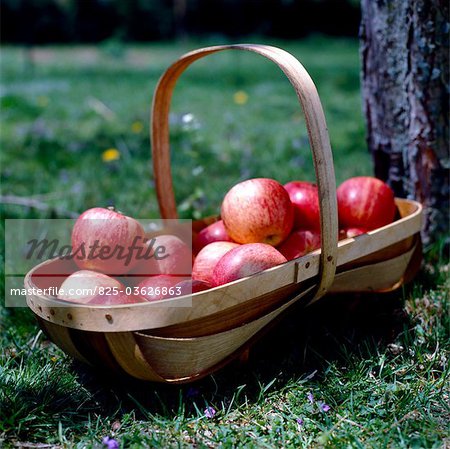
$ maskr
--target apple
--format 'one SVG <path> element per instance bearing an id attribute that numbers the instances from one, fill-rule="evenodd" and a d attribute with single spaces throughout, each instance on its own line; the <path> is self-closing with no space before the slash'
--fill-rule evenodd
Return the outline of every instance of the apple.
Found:
<path id="1" fill-rule="evenodd" d="M 110 305 L 143 302 L 139 298 L 132 296 L 128 296 L 125 291 L 125 286 L 116 279 L 102 273 L 89 270 L 81 270 L 71 274 L 66 278 L 59 289 L 57 297 L 62 300 L 72 302 L 84 304 Z"/>
<path id="2" fill-rule="evenodd" d="M 254 274 L 267 269 L 281 264 L 287 262 L 287 259 L 276 249 L 272 246 L 264 243 L 253 243 L 241 245 L 229 251 L 219 260 L 214 269 L 212 279 L 212 285 L 217 286 L 225 284 Z"/>
<path id="3" fill-rule="evenodd" d="M 169 275 L 179 275 L 190 276 L 192 269 L 192 252 L 188 245 L 177 236 L 168 234 L 166 235 L 158 235 L 148 240 L 145 245 L 147 249 L 144 254 L 144 258 L 140 260 L 138 264 L 129 274 L 139 282 L 146 277 L 160 274 Z"/>
<path id="4" fill-rule="evenodd" d="M 285 256 L 287 260 L 292 260 L 303 256 L 308 253 L 320 248 L 321 242 L 321 237 L 318 232 L 306 230 L 298 230 L 291 233 L 283 243 L 276 248 Z"/>
<path id="5" fill-rule="evenodd" d="M 218 241 L 226 241 L 231 242 L 232 240 L 228 234 L 226 230 L 222 219 L 218 221 L 211 224 L 200 231 L 195 238 L 193 246 L 196 253 L 197 253 L 204 247 L 210 243 Z"/>
<path id="6" fill-rule="evenodd" d="M 339 239 L 344 239 L 353 237 L 364 234 L 364 233 L 368 232 L 367 229 L 361 228 L 352 227 L 352 228 L 341 229 L 339 232 Z"/>
<path id="7" fill-rule="evenodd" d="M 312 183 L 303 181 L 293 181 L 284 185 L 284 187 L 288 193 L 294 206 L 294 229 L 307 229 L 320 231 L 320 214 L 318 189 L 316 185 Z"/>
<path id="8" fill-rule="evenodd" d="M 213 242 L 205 246 L 198 254 L 195 259 L 192 271 L 192 279 L 202 281 L 212 285 L 213 271 L 216 265 L 223 256 L 229 251 L 240 246 L 239 244 L 232 242 L 224 242 Z"/>
<path id="9" fill-rule="evenodd" d="M 176 296 L 180 296 L 181 295 L 176 293 L 179 291 L 175 288 L 178 283 L 180 283 L 180 277 L 161 274 L 163 275 L 150 276 L 141 281 L 134 289 L 135 293 L 144 299 L 151 302 Z"/>
<path id="10" fill-rule="evenodd" d="M 294 207 L 285 188 L 275 180 L 266 178 L 255 178 L 237 184 L 228 191 L 222 203 L 221 214 L 226 230 L 233 241 L 243 244 L 248 243 L 264 243 L 276 246 L 288 236 L 292 229 L 294 217 Z"/>
<path id="11" fill-rule="evenodd" d="M 372 177 L 362 176 L 348 179 L 341 184 L 337 190 L 337 197 L 340 228 L 363 228 L 367 230 L 372 230 L 381 227 L 390 223 L 394 220 L 396 209 L 394 198 L 394 193 L 388 185 L 379 179 Z"/>
<path id="12" fill-rule="evenodd" d="M 198 280 L 185 280 L 176 284 L 175 288 L 180 288 L 180 290 L 176 292 L 176 296 L 189 295 L 199 292 L 207 290 L 213 287 L 212 285 L 206 282 Z"/>
<path id="13" fill-rule="evenodd" d="M 97 207 L 88 210 L 81 214 L 76 221 L 72 231 L 71 241 L 72 245 L 72 257 L 79 268 L 97 271 L 112 275 L 119 275 L 129 272 L 138 262 L 136 257 L 138 250 L 143 248 L 145 233 L 140 223 L 134 219 L 126 216 L 110 208 L 104 208 Z"/>

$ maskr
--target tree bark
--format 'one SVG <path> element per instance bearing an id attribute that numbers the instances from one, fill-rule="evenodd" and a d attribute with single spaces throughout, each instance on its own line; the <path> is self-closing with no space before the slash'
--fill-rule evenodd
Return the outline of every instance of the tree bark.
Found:
<path id="1" fill-rule="evenodd" d="M 367 139 L 375 167 L 375 175 L 389 184 L 397 196 L 415 199 L 424 204 L 425 218 L 423 237 L 426 243 L 434 242 L 442 233 L 448 233 L 449 215 L 449 79 L 449 9 L 447 0 L 362 0 L 361 45 L 363 103 L 367 126 Z"/>

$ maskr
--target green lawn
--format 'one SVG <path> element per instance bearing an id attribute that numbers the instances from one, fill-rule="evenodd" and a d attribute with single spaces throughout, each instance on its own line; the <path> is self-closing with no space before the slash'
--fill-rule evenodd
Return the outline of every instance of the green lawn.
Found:
<path id="1" fill-rule="evenodd" d="M 54 444 L 59 447 L 101 447 L 104 436 L 115 438 L 121 447 L 204 448 L 210 447 L 275 448 L 321 447 L 342 448 L 444 448 L 450 444 L 448 263 L 439 244 L 426 249 L 426 262 L 416 281 L 395 294 L 358 297 L 329 297 L 306 310 L 296 310 L 254 347 L 246 364 L 235 362 L 215 375 L 188 386 L 169 386 L 113 379 L 107 369 L 100 374 L 72 361 L 44 338 L 28 310 L 0 308 L 0 445 L 12 446 L 25 442 Z M 2 218 L 63 217 L 96 206 L 115 204 L 122 212 L 142 218 L 159 216 L 153 184 L 148 134 L 148 121 L 152 92 L 162 71 L 183 52 L 216 42 L 189 42 L 181 44 L 164 43 L 145 46 L 47 47 L 35 49 L 31 57 L 21 48 L 3 47 L 1 51 L 1 154 L 2 196 L 21 196 L 48 206 L 47 210 L 8 204 L 0 205 Z M 257 176 L 272 177 L 284 182 L 294 179 L 314 180 L 314 175 L 304 121 L 293 90 L 278 68 L 254 54 L 228 51 L 197 62 L 182 77 L 174 94 L 172 122 L 172 154 L 175 189 L 181 215 L 193 218 L 217 212 L 224 192 L 239 180 Z M 332 40 L 318 37 L 300 42 L 269 42 L 287 49 L 303 62 L 316 84 L 324 106 L 335 159 L 337 181 L 372 172 L 371 161 L 366 149 L 359 86 L 358 42 L 349 40 Z M 117 160 L 104 161 L 107 149 L 116 149 Z M 212 416 L 204 411 L 210 406 L 217 412 Z"/>
<path id="2" fill-rule="evenodd" d="M 3 193 L 44 197 L 48 204 L 79 212 L 90 206 L 114 202 L 125 212 L 143 217 L 157 215 L 157 206 L 152 186 L 148 133 L 148 121 L 152 93 L 158 78 L 169 64 L 185 51 L 202 45 L 202 42 L 180 45 L 158 45 L 120 49 L 112 54 L 110 48 L 46 48 L 36 52 L 34 69 L 25 63 L 23 50 L 8 48 L 2 50 L 2 144 Z M 224 192 L 239 179 L 257 176 L 273 177 L 283 181 L 300 178 L 313 180 L 314 176 L 303 117 L 294 92 L 287 80 L 275 65 L 256 55 L 240 52 L 227 52 L 196 62 L 181 79 L 174 95 L 173 114 L 173 155 L 175 186 L 179 204 L 190 213 L 209 213 L 217 210 Z M 364 129 L 360 106 L 357 44 L 352 41 L 315 40 L 297 44 L 281 44 L 302 60 L 316 82 L 325 107 L 333 146 L 336 154 L 336 171 L 340 181 L 353 174 L 371 173 L 370 161 L 364 149 Z M 120 160 L 109 164 L 102 162 L 102 151 L 116 147 L 120 152 Z M 244 91 L 248 99 L 245 105 L 234 103 L 234 93 Z M 22 214 L 15 209 L 7 209 L 8 216 Z M 184 123 L 185 114 L 193 114 L 192 122 Z"/>

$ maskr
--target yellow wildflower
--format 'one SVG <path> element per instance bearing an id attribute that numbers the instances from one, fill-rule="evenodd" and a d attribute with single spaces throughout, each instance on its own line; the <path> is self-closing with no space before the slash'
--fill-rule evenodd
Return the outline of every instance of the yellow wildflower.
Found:
<path id="1" fill-rule="evenodd" d="M 42 95 L 37 97 L 37 102 L 40 107 L 46 107 L 49 103 L 50 99 L 46 96 L 45 96 Z"/>
<path id="2" fill-rule="evenodd" d="M 102 153 L 102 160 L 105 162 L 109 162 L 114 161 L 120 159 L 120 152 L 115 148 L 109 148 Z"/>
<path id="3" fill-rule="evenodd" d="M 56 358 L 58 357 L 53 356 L 53 358 L 52 356 L 50 360 L 55 363 L 58 359 Z"/>
<path id="4" fill-rule="evenodd" d="M 142 132 L 143 128 L 143 123 L 140 121 L 134 121 L 131 126 L 131 130 L 133 133 L 138 134 Z"/>
<path id="5" fill-rule="evenodd" d="M 241 90 L 234 93 L 236 94 L 233 95 L 233 99 L 235 103 L 239 105 L 243 105 L 247 103 L 248 101 L 248 94 L 244 91 Z"/>

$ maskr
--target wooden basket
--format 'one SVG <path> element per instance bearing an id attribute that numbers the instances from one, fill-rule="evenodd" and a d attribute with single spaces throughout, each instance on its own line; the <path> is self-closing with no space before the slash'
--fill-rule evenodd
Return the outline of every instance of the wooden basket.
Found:
<path id="1" fill-rule="evenodd" d="M 87 363 L 145 380 L 173 383 L 189 382 L 212 373 L 243 352 L 294 303 L 309 305 L 328 292 L 381 292 L 394 290 L 410 279 L 417 272 L 421 258 L 420 235 L 422 208 L 418 202 L 397 198 L 398 217 L 395 222 L 362 235 L 338 242 L 338 224 L 334 170 L 331 149 L 324 114 L 315 86 L 303 66 L 291 55 L 280 49 L 263 45 L 243 44 L 211 47 L 194 51 L 183 56 L 164 73 L 155 90 L 152 114 L 152 141 L 154 173 L 159 204 L 162 218 L 177 218 L 170 166 L 169 127 L 169 113 L 171 96 L 178 77 L 195 60 L 210 54 L 229 49 L 250 51 L 259 54 L 276 63 L 291 82 L 304 112 L 312 151 L 320 200 L 322 249 L 250 277 L 192 295 L 192 304 L 181 297 L 150 303 L 111 306 L 65 305 L 53 297 L 29 295 L 27 302 L 47 335 L 68 354 Z M 61 272 L 61 264 L 70 264 L 65 269 L 75 271 L 68 261 L 51 260 L 38 265 L 25 276 L 25 287 L 48 288 L 48 273 Z M 200 229 L 210 223 L 212 219 L 196 222 L 195 226 Z"/>

